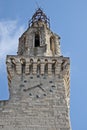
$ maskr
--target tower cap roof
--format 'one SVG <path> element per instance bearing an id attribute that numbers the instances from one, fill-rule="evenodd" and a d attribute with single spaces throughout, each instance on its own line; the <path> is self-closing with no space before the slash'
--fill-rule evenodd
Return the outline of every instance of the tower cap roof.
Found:
<path id="1" fill-rule="evenodd" d="M 40 21 L 45 22 L 50 28 L 50 22 L 49 18 L 47 18 L 46 14 L 43 12 L 41 8 L 38 8 L 32 17 L 30 21 L 29 19 L 29 27 L 32 26 L 33 23 Z"/>

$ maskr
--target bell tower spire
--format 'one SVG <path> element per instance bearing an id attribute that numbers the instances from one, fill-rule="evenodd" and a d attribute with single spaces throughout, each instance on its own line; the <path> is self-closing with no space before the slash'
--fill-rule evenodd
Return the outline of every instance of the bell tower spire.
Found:
<path id="1" fill-rule="evenodd" d="M 42 22 L 48 25 L 49 28 L 50 26 L 50 21 L 48 17 L 46 15 L 42 10 L 41 8 L 38 8 L 32 17 L 31 21 L 30 19 L 29 22 L 29 27 L 35 23 L 37 23 L 41 22 L 42 24 Z"/>
<path id="2" fill-rule="evenodd" d="M 50 29 L 50 22 L 49 18 L 47 18 L 46 14 L 39 8 L 38 8 L 32 17 L 30 21 L 29 19 L 29 26 L 26 32 L 24 32 L 22 36 L 21 36 L 19 40 L 18 55 L 22 55 L 35 56 L 60 56 L 60 37 L 56 34 L 53 33 Z"/>

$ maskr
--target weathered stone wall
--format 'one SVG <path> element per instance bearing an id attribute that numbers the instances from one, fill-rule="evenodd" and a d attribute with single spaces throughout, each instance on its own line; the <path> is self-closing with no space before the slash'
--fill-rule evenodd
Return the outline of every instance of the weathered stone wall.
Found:
<path id="1" fill-rule="evenodd" d="M 46 76 L 44 73 L 45 57 L 40 57 L 39 56 L 41 67 L 41 74 L 38 76 L 36 72 L 37 68 L 37 64 L 38 56 L 37 58 L 33 57 L 27 57 L 25 58 L 26 62 L 26 69 L 25 73 L 21 74 L 21 64 L 20 59 L 25 57 L 13 56 L 8 56 L 7 58 L 7 62 L 8 76 L 10 80 L 10 88 L 9 86 L 10 93 L 10 97 L 9 101 L 4 102 L 0 102 L 0 130 L 50 130 L 70 130 L 69 109 L 68 98 L 69 100 L 69 60 L 68 58 L 60 57 L 56 57 L 55 59 L 56 61 L 55 74 L 52 74 L 52 65 L 53 61 L 51 61 L 55 58 L 46 57 L 48 61 L 48 73 Z M 31 75 L 29 72 L 29 63 L 30 59 L 33 59 L 33 72 Z M 29 87 L 32 87 L 39 84 L 40 82 L 42 85 L 41 87 L 46 91 L 43 91 L 39 88 L 38 87 L 34 89 L 30 90 L 29 91 Z M 10 59 L 14 58 L 14 60 Z M 16 64 L 16 69 L 15 67 Z"/>
<path id="2" fill-rule="evenodd" d="M 53 56 L 52 50 L 50 48 L 50 39 L 51 37 L 55 40 L 54 41 L 53 43 L 55 47 L 54 54 L 54 55 L 59 56 L 60 56 L 60 40 L 59 42 L 60 37 L 56 34 L 55 34 L 48 28 L 44 22 L 37 22 L 39 23 L 35 23 L 34 25 L 27 29 L 19 39 L 18 55 L 23 55 L 34 56 L 38 55 L 36 56 Z M 40 37 L 40 45 L 39 47 L 35 47 L 35 34 L 38 33 Z M 36 54 L 35 52 L 36 50 Z"/>
<path id="3" fill-rule="evenodd" d="M 8 101 L 0 101 L 0 130 L 71 130 L 70 125 L 69 109 L 70 105 L 69 103 L 70 99 L 70 62 L 68 57 L 65 57 L 61 56 L 60 49 L 60 37 L 52 32 L 49 27 L 50 27 L 49 19 L 47 17 L 40 8 L 39 8 L 33 16 L 31 20 L 29 22 L 29 27 L 23 34 L 19 39 L 18 54 L 17 56 L 9 55 L 11 56 L 8 55 L 6 59 L 8 77 L 8 81 L 10 96 Z"/>
<path id="4" fill-rule="evenodd" d="M 47 93 L 49 94 L 45 97 L 41 98 L 29 97 L 29 92 L 23 92 L 23 90 L 19 85 L 19 80 L 20 78 L 16 76 L 13 80 L 11 91 L 11 98 L 3 107 L 1 112 L 0 113 L 0 126 L 2 130 L 11 130 L 9 129 L 16 130 L 37 130 L 41 129 L 46 130 L 70 130 L 69 117 L 69 116 L 66 97 L 65 92 L 64 83 L 62 78 L 58 79 L 56 76 L 57 83 L 56 81 L 57 87 L 58 88 L 55 88 L 53 93 Z M 28 77 L 24 79 L 27 79 L 27 81 L 29 77 Z M 48 81 L 51 78 L 47 78 Z M 35 78 L 35 76 L 33 81 L 34 83 Z M 26 86 L 27 85 L 23 86 L 26 87 Z M 45 85 L 45 82 L 44 83 Z"/>

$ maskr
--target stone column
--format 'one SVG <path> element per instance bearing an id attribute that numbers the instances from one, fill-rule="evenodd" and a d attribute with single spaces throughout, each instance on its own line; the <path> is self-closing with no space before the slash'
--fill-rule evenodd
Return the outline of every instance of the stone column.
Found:
<path id="1" fill-rule="evenodd" d="M 37 63 L 33 63 L 33 74 L 36 74 L 37 70 Z"/>
<path id="2" fill-rule="evenodd" d="M 16 64 L 16 70 L 17 74 L 21 75 L 21 64 L 22 63 L 18 62 Z"/>
<path id="3" fill-rule="evenodd" d="M 48 63 L 48 75 L 51 75 L 52 73 L 52 63 Z"/>
<path id="4" fill-rule="evenodd" d="M 42 63 L 41 66 L 41 74 L 44 74 L 44 63 Z"/>
<path id="5" fill-rule="evenodd" d="M 25 74 L 28 75 L 29 73 L 29 62 L 27 60 L 25 70 Z"/>

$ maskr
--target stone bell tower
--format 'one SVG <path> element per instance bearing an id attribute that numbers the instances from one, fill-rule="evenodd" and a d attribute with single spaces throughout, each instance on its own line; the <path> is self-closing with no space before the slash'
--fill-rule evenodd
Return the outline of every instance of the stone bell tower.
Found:
<path id="1" fill-rule="evenodd" d="M 17 55 L 7 55 L 6 61 L 7 67 L 8 79 L 8 83 L 9 87 L 10 97 L 8 101 L 1 101 L 0 104 L 0 130 L 71 130 L 70 125 L 70 117 L 69 113 L 70 105 L 69 100 L 70 102 L 70 61 L 68 57 L 65 57 L 61 56 L 60 49 L 60 36 L 54 33 L 50 30 L 50 22 L 49 20 L 43 11 L 39 8 L 32 17 L 33 18 L 29 21 L 29 25 L 28 28 L 22 35 L 19 39 L 19 42 Z"/>

